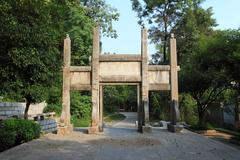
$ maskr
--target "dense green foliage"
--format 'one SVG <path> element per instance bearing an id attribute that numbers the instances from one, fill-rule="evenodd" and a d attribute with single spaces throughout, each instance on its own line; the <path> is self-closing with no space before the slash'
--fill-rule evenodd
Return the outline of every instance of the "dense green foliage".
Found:
<path id="1" fill-rule="evenodd" d="M 88 92 L 84 93 L 81 93 L 77 91 L 73 91 L 71 92 L 70 111 L 72 116 L 71 117 L 71 122 L 73 123 L 74 127 L 87 127 L 90 125 L 91 119 L 91 97 Z"/>
<path id="2" fill-rule="evenodd" d="M 43 0 L 39 1 L 35 0 L 4 0 L 0 2 L 0 21 L 1 25 L 0 34 L 0 63 L 0 80 L 1 86 L 0 91 L 0 95 L 7 99 L 11 99 L 17 101 L 26 101 L 27 103 L 25 114 L 25 118 L 30 104 L 46 100 L 49 105 L 47 111 L 54 110 L 59 114 L 60 111 L 61 99 L 56 97 L 61 97 L 61 76 L 62 56 L 63 40 L 67 33 L 70 35 L 72 42 L 72 65 L 85 65 L 89 64 L 89 57 L 92 51 L 92 32 L 93 26 L 97 23 L 101 26 L 103 34 L 109 36 L 116 37 L 116 32 L 112 27 L 112 21 L 117 20 L 119 15 L 116 10 L 110 6 L 103 0 L 94 1 L 76 0 Z"/>
<path id="3" fill-rule="evenodd" d="M 104 97 L 103 101 L 104 105 L 104 113 L 106 114 L 111 113 L 109 114 L 119 111 L 119 109 L 122 109 L 126 111 L 137 111 L 137 87 L 135 86 L 130 86 L 124 85 L 126 86 L 105 86 L 104 89 Z"/>
<path id="4" fill-rule="evenodd" d="M 23 97 L 27 102 L 26 112 L 30 103 L 45 100 L 48 95 L 48 89 L 56 84 L 60 84 L 60 73 L 62 62 L 62 41 L 66 33 L 68 33 L 74 38 L 73 42 L 73 51 L 88 53 L 86 47 L 78 48 L 74 47 L 75 46 L 90 46 L 91 38 L 91 26 L 93 25 L 93 21 L 85 15 L 83 8 L 75 2 L 71 2 L 64 1 L 58 2 L 45 0 L 41 1 L 20 0 L 12 1 L 8 0 L 0 2 L 0 11 L 2 28 L 0 32 L 1 45 L 0 50 L 0 76 L 1 88 L 0 93 L 4 96 L 10 97 L 18 101 L 22 101 Z M 85 37 L 85 39 L 78 37 Z"/>
<path id="5" fill-rule="evenodd" d="M 181 87 L 182 91 L 190 93 L 195 100 L 197 105 L 200 123 L 204 123 L 204 119 L 206 115 L 206 110 L 210 107 L 213 102 L 220 101 L 225 101 L 221 95 L 227 89 L 234 89 L 239 90 L 239 78 L 236 74 L 236 70 L 238 70 L 238 66 L 240 62 L 238 58 L 232 58 L 240 55 L 239 48 L 239 41 L 240 39 L 238 31 L 215 31 L 209 36 L 204 36 L 199 40 L 198 49 L 194 52 L 196 53 L 189 56 L 189 60 L 190 60 L 188 64 L 183 65 L 181 74 L 180 75 L 180 79 Z M 189 85 L 183 85 L 187 83 Z"/>
<path id="6" fill-rule="evenodd" d="M 36 123 L 34 121 L 18 119 L 9 119 L 1 122 L 0 123 L 0 151 L 6 150 L 7 149 L 15 145 L 21 144 L 22 143 L 27 142 L 33 139 L 38 138 L 39 138 L 40 134 L 40 126 Z"/>
<path id="7" fill-rule="evenodd" d="M 150 100 L 149 106 L 150 108 L 150 119 L 151 121 L 160 120 L 164 120 L 168 121 L 170 118 L 169 102 L 170 96 L 170 92 L 166 91 L 163 91 L 159 92 L 150 92 L 149 96 Z"/>
<path id="8" fill-rule="evenodd" d="M 150 26 L 149 37 L 156 46 L 157 53 L 153 55 L 150 63 L 155 64 L 166 63 L 168 56 L 168 45 L 170 33 L 174 33 L 177 39 L 178 62 L 181 67 L 179 84 L 181 93 L 180 100 L 180 110 L 182 114 L 181 119 L 192 125 L 199 124 L 202 128 L 206 127 L 205 117 L 211 105 L 215 102 L 235 103 L 236 111 L 238 110 L 240 86 L 238 72 L 240 67 L 239 54 L 240 56 L 239 45 L 239 30 L 228 30 L 222 31 L 214 30 L 213 27 L 216 26 L 216 20 L 212 18 L 213 13 L 212 8 L 204 9 L 201 5 L 204 0 L 184 0 L 176 1 L 172 0 L 168 1 L 156 0 L 146 0 L 142 1 L 136 0 L 132 0 L 132 5 L 133 9 L 137 14 L 139 18 L 139 23 L 143 26 L 147 24 Z M 169 104 L 162 104 L 158 99 L 165 97 L 157 93 L 152 93 L 151 104 L 153 116 L 161 115 L 164 109 L 163 105 L 168 106 Z M 227 96 L 231 92 L 232 97 Z M 159 118 L 164 119 L 165 117 L 160 116 Z"/>
<path id="9" fill-rule="evenodd" d="M 71 94 L 71 107 L 70 105 L 71 109 L 71 115 L 74 115 L 79 118 L 85 118 L 90 117 L 91 113 L 91 97 L 88 95 L 81 95 L 81 93 L 76 91 L 72 91 Z"/>

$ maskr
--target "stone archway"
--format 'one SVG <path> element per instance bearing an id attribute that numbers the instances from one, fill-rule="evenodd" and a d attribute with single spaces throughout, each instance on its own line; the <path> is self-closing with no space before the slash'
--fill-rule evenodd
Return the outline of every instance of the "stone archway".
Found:
<path id="1" fill-rule="evenodd" d="M 170 41 L 170 65 L 148 65 L 147 31 L 146 29 L 142 29 L 141 34 L 141 54 L 137 55 L 133 54 L 125 54 L 103 55 L 100 54 L 100 40 L 99 27 L 95 27 L 93 31 L 93 49 L 91 66 L 70 66 L 71 52 L 71 41 L 68 35 L 64 41 L 64 55 L 63 78 L 63 90 L 61 122 L 64 126 L 59 129 L 65 132 L 71 130 L 70 117 L 70 90 L 86 90 L 91 91 L 92 97 L 92 119 L 91 126 L 88 130 L 88 133 L 96 133 L 102 130 L 102 116 L 101 109 L 102 105 L 101 102 L 102 96 L 101 92 L 102 85 L 109 83 L 114 84 L 128 84 L 133 83 L 137 84 L 139 93 L 138 118 L 138 132 L 149 132 L 151 129 L 149 118 L 149 91 L 164 90 L 171 90 L 171 122 L 168 129 L 174 132 L 182 128 L 177 123 L 179 118 L 178 103 L 178 79 L 177 77 L 179 68 L 177 65 L 176 44 L 176 40 L 172 34 Z"/>

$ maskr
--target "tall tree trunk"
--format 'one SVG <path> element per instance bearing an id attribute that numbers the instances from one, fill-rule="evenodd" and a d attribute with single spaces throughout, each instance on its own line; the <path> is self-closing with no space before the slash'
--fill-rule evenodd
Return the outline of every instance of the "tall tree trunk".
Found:
<path id="1" fill-rule="evenodd" d="M 205 126 L 205 111 L 203 110 L 203 106 L 201 105 L 202 104 L 197 101 L 198 114 L 199 122 L 198 121 L 200 127 L 201 126 Z"/>
<path id="2" fill-rule="evenodd" d="M 28 100 L 26 100 L 26 107 L 24 113 L 24 119 L 28 119 L 28 112 L 31 102 Z"/>

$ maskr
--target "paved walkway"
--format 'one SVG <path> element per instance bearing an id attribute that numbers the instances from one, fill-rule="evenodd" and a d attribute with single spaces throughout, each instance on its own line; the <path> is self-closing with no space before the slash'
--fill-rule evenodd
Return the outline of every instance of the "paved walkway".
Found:
<path id="1" fill-rule="evenodd" d="M 16 147 L 4 152 L 0 154 L 0 160 L 69 160 L 136 160 L 240 160 L 240 150 L 217 141 L 212 140 L 186 130 L 181 133 L 171 133 L 166 130 L 158 129 L 153 129 L 153 132 L 148 134 L 143 134 L 136 132 L 136 128 L 130 127 L 123 128 L 128 120 L 125 120 L 121 123 L 115 125 L 117 126 L 110 128 L 105 128 L 104 133 L 96 135 L 90 135 L 79 132 L 74 132 L 70 135 L 66 136 L 62 136 L 51 134 L 45 135 L 44 137 Z"/>
<path id="2" fill-rule="evenodd" d="M 124 115 L 125 115 L 126 118 L 124 120 L 117 123 L 112 126 L 114 128 L 133 128 L 131 129 L 137 128 L 136 124 L 137 118 L 138 120 L 137 116 L 137 112 L 119 112 Z"/>

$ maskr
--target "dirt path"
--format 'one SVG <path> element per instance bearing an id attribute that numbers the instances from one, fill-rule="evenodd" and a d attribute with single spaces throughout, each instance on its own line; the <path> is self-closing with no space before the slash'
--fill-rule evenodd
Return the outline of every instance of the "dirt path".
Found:
<path id="1" fill-rule="evenodd" d="M 126 118 L 122 121 L 119 122 L 113 125 L 112 127 L 117 128 L 130 128 L 134 129 L 135 128 L 136 130 L 137 113 L 138 112 L 120 112 L 120 114 L 123 114 Z"/>

